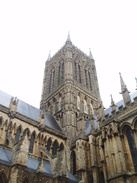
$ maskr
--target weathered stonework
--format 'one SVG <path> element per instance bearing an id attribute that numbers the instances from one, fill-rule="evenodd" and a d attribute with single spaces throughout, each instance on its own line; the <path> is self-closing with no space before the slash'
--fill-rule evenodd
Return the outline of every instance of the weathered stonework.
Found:
<path id="1" fill-rule="evenodd" d="M 19 110 L 20 100 L 12 97 L 8 106 L 0 103 L 0 152 L 2 155 L 0 161 L 0 177 L 3 183 L 9 182 L 12 183 L 27 183 L 31 182 L 64 183 L 68 182 L 93 183 L 137 183 L 137 92 L 135 98 L 131 100 L 128 90 L 120 74 L 121 88 L 121 92 L 123 99 L 123 103 L 119 105 L 115 104 L 111 95 L 111 107 L 105 111 L 100 96 L 97 76 L 95 62 L 91 53 L 87 56 L 72 44 L 69 35 L 66 43 L 52 58 L 49 56 L 45 64 L 42 93 L 40 105 L 40 110 L 33 110 L 28 104 L 23 114 L 23 109 Z M 39 112 L 37 117 L 35 117 L 37 112 Z M 52 117 L 56 118 L 56 122 Z M 34 112 L 32 116 L 32 111 Z"/>

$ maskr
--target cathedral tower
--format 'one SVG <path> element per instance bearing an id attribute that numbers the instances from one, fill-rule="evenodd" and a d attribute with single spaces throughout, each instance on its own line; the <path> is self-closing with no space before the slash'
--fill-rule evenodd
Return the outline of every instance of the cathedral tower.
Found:
<path id="1" fill-rule="evenodd" d="M 89 56 L 88 56 L 82 52 L 76 47 L 72 44 L 69 33 L 68 37 L 64 46 L 51 58 L 49 53 L 48 59 L 45 64 L 45 67 L 43 83 L 43 87 L 40 106 L 41 110 L 47 111 L 54 115 L 60 126 L 67 135 L 69 145 L 73 144 L 76 138 L 77 134 L 81 131 L 85 131 L 85 121 L 92 118 L 93 112 L 93 108 L 98 106 L 98 101 L 100 104 L 100 97 L 97 77 L 95 63 L 91 51 L 90 52 Z"/>

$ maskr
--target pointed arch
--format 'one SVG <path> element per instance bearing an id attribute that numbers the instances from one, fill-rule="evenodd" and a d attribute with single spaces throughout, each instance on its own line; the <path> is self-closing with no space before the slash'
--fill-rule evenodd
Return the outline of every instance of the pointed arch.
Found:
<path id="1" fill-rule="evenodd" d="M 74 68 L 75 80 L 77 80 L 77 64 L 78 63 L 74 62 Z"/>
<path id="2" fill-rule="evenodd" d="M 29 183 L 30 182 L 28 176 L 26 176 L 28 175 L 24 176 L 23 181 L 23 183 Z"/>
<path id="3" fill-rule="evenodd" d="M 36 135 L 35 136 L 35 132 L 33 132 L 31 136 L 29 149 L 29 153 L 33 153 L 34 144 Z"/>
<path id="4" fill-rule="evenodd" d="M 103 171 L 101 171 L 99 175 L 100 177 L 99 178 L 99 182 L 101 183 L 105 183 L 105 180 Z"/>
<path id="5" fill-rule="evenodd" d="M 52 150 L 52 155 L 56 155 L 57 153 L 58 145 L 58 141 L 56 139 L 53 143 Z"/>
<path id="6" fill-rule="evenodd" d="M 47 150 L 50 151 L 51 146 L 52 142 L 51 138 L 49 138 L 47 142 Z"/>
<path id="7" fill-rule="evenodd" d="M 74 176 L 76 173 L 76 154 L 74 150 L 71 152 L 70 158 L 71 162 L 70 160 L 71 166 L 71 171 L 73 174 Z"/>
<path id="8" fill-rule="evenodd" d="M 88 88 L 88 81 L 87 74 L 87 70 L 85 68 L 85 79 L 86 85 Z"/>
<path id="9" fill-rule="evenodd" d="M 23 136 L 27 135 L 29 138 L 30 132 L 29 128 L 26 128 L 23 132 Z"/>
<path id="10" fill-rule="evenodd" d="M 19 126 L 19 128 L 17 130 L 15 138 L 15 142 L 16 144 L 19 140 L 21 132 L 21 126 Z"/>
<path id="11" fill-rule="evenodd" d="M 64 61 L 62 64 L 62 82 L 64 79 Z"/>
<path id="12" fill-rule="evenodd" d="M 61 76 L 60 71 L 61 71 L 60 67 L 60 63 L 59 62 L 58 74 L 58 86 L 60 83 L 60 74 Z"/>
<path id="13" fill-rule="evenodd" d="M 79 75 L 79 83 L 81 83 L 81 69 L 80 65 L 78 65 Z"/>
<path id="14" fill-rule="evenodd" d="M 133 134 L 132 129 L 128 126 L 124 126 L 123 130 L 123 134 L 125 135 L 127 139 L 130 152 L 133 163 L 134 169 L 136 173 L 137 171 L 137 149 L 135 143 Z"/>
<path id="15" fill-rule="evenodd" d="M 5 172 L 2 168 L 2 170 L 0 170 L 0 183 L 7 183 L 7 177 Z"/>
<path id="16" fill-rule="evenodd" d="M 137 116 L 136 116 L 133 121 L 132 124 L 133 128 L 137 130 Z"/>
<path id="17" fill-rule="evenodd" d="M 75 120 L 76 130 L 77 128 L 77 120 L 78 116 L 76 111 L 75 116 Z"/>
<path id="18" fill-rule="evenodd" d="M 89 71 L 88 71 L 89 83 L 90 89 L 92 92 L 92 86 L 91 79 L 91 75 Z"/>
<path id="19" fill-rule="evenodd" d="M 59 149 L 60 151 L 64 150 L 64 146 L 62 142 L 61 143 Z"/>
<path id="20" fill-rule="evenodd" d="M 0 127 L 4 126 L 3 125 L 3 121 L 4 122 L 2 115 L 0 118 Z"/>

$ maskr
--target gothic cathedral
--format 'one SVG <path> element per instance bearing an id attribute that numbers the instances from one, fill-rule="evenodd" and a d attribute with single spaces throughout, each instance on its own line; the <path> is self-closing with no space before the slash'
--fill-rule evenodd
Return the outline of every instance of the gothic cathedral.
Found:
<path id="1" fill-rule="evenodd" d="M 40 104 L 40 110 L 20 100 L 9 95 L 4 92 L 0 91 L 0 183 L 72 183 L 137 183 L 137 91 L 130 95 L 121 75 L 120 76 L 122 100 L 115 104 L 111 95 L 111 107 L 105 110 L 103 106 L 100 94 L 96 70 L 95 61 L 90 50 L 89 57 L 72 44 L 69 33 L 68 37 L 64 46 L 51 58 L 50 53 L 45 64 L 42 92 Z"/>

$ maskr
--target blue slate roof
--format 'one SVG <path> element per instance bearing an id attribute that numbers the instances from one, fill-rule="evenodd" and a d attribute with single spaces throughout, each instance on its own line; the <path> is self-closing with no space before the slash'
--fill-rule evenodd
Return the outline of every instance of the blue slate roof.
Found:
<path id="1" fill-rule="evenodd" d="M 27 168 L 33 170 L 31 171 L 36 171 L 38 167 L 39 163 L 40 162 L 36 159 L 29 157 L 28 156 Z M 52 177 L 53 175 L 51 171 L 51 166 L 49 162 L 45 161 L 43 163 L 44 168 L 43 169 L 43 173 L 47 175 Z"/>
<path id="2" fill-rule="evenodd" d="M 9 165 L 11 166 L 12 158 L 12 152 L 8 150 L 6 150 L 2 148 L 0 148 L 0 163 L 4 164 Z M 32 170 L 36 171 L 39 164 L 39 161 L 36 159 L 28 157 L 27 166 L 27 168 Z M 50 176 L 52 176 L 51 167 L 51 166 L 48 162 L 44 161 L 43 163 L 44 167 L 44 173 Z"/>
<path id="3" fill-rule="evenodd" d="M 78 183 L 78 181 L 77 177 L 72 174 L 68 171 L 67 170 L 67 175 L 69 180 L 70 180 L 71 183 Z"/>
<path id="4" fill-rule="evenodd" d="M 12 156 L 12 152 L 4 149 L 2 148 L 0 148 L 0 161 L 2 164 L 11 165 Z"/>
<path id="5" fill-rule="evenodd" d="M 40 109 L 37 108 L 32 106 L 31 105 L 26 103 L 21 100 L 19 100 L 18 103 L 17 108 L 17 112 L 27 117 L 36 121 L 38 121 L 40 112 Z M 46 113 L 45 124 L 47 126 L 53 129 L 60 130 L 58 131 L 62 131 L 54 117 L 52 116 L 48 113 Z M 12 96 L 0 90 L 0 105 L 2 105 L 8 108 L 9 108 L 9 106 Z"/>
<path id="6" fill-rule="evenodd" d="M 116 112 L 118 112 L 120 107 L 123 107 L 124 109 L 125 105 L 124 100 L 122 100 L 120 101 L 115 104 L 116 106 Z M 111 116 L 112 108 L 110 107 L 105 110 L 105 115 L 107 115 Z M 134 98 L 137 97 L 137 91 L 135 92 L 130 95 L 131 101 L 132 102 L 134 102 Z"/>
<path id="7" fill-rule="evenodd" d="M 11 166 L 12 164 L 12 152 L 8 150 L 6 150 L 2 148 L 0 148 L 0 163 Z M 32 158 L 28 156 L 27 166 L 27 170 L 30 170 L 35 172 L 37 169 L 39 164 L 39 160 Z M 49 162 L 45 161 L 43 161 L 43 167 L 44 165 L 43 172 L 44 174 L 48 176 L 53 177 L 52 171 L 51 170 L 51 166 Z M 76 177 L 77 176 L 72 175 L 69 171 L 67 171 L 67 175 L 69 180 L 70 180 L 71 183 L 77 183 L 78 181 Z"/>
<path id="8" fill-rule="evenodd" d="M 86 135 L 88 135 L 91 131 L 92 130 L 91 125 L 91 121 L 89 120 L 87 120 L 85 124 L 86 130 Z M 97 116 L 94 116 L 94 120 L 95 130 L 97 129 Z"/>
<path id="9" fill-rule="evenodd" d="M 8 94 L 7 94 L 4 92 L 0 90 L 0 104 L 6 107 L 9 107 L 10 102 L 11 98 L 12 97 Z"/>

